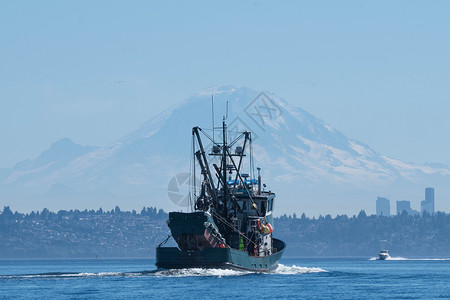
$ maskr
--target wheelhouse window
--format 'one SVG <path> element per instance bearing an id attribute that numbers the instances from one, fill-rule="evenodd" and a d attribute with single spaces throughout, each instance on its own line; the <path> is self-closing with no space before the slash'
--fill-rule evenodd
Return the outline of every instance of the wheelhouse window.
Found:
<path id="1" fill-rule="evenodd" d="M 269 199 L 268 202 L 268 212 L 271 211 L 272 211 L 273 207 L 273 199 Z"/>
<path id="2" fill-rule="evenodd" d="M 242 201 L 238 201 L 238 203 L 239 205 L 243 212 L 244 211 L 248 210 L 248 201 L 244 201 L 246 200 Z"/>
<path id="3" fill-rule="evenodd" d="M 261 213 L 264 215 L 266 214 L 266 210 L 267 206 L 266 201 L 261 201 L 261 206 L 260 204 L 261 209 Z"/>

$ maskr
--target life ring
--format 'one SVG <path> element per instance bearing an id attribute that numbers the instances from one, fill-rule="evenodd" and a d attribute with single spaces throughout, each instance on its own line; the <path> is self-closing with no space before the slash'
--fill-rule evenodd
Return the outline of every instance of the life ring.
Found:
<path id="1" fill-rule="evenodd" d="M 262 224 L 260 221 L 258 224 L 259 227 L 258 228 L 261 233 L 265 234 L 269 234 L 273 232 L 273 228 L 271 224 L 270 223 Z"/>

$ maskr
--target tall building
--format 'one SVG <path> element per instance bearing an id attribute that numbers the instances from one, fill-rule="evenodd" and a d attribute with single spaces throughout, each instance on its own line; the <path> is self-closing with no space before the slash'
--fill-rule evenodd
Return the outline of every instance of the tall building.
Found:
<path id="1" fill-rule="evenodd" d="M 434 214 L 435 209 L 434 196 L 434 188 L 430 187 L 429 187 L 425 189 L 425 200 L 423 201 L 421 201 L 421 213 L 424 214 L 422 213 L 426 212 L 430 214 Z"/>
<path id="2" fill-rule="evenodd" d="M 431 208 L 431 212 L 434 213 L 435 211 L 435 205 L 434 192 L 434 188 L 430 187 L 429 187 L 425 189 L 425 201 L 429 203 L 430 203 Z"/>
<path id="3" fill-rule="evenodd" d="M 386 198 L 382 197 L 377 197 L 376 204 L 376 212 L 377 216 L 390 216 L 390 200 Z"/>
<path id="4" fill-rule="evenodd" d="M 412 209 L 410 203 L 410 201 L 404 200 L 400 201 L 396 201 L 397 211 L 396 209 L 397 214 L 402 214 L 404 210 L 409 215 L 417 215 L 420 213 L 417 211 Z"/>
<path id="5" fill-rule="evenodd" d="M 410 214 L 411 209 L 410 205 L 410 201 L 403 200 L 401 201 L 396 201 L 397 214 L 402 214 L 404 210 L 406 213 Z"/>

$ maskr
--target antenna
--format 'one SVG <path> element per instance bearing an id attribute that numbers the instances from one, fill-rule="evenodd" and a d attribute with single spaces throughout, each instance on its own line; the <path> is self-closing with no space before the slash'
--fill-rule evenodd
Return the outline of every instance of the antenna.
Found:
<path id="1" fill-rule="evenodd" d="M 214 123 L 215 125 L 214 118 L 214 96 L 212 93 L 212 127 L 213 133 L 212 131 L 213 137 L 213 145 L 214 143 L 214 130 L 215 132 Z"/>
<path id="2" fill-rule="evenodd" d="M 224 118 L 225 120 L 228 119 L 228 102 L 227 100 L 226 107 L 226 117 Z"/>

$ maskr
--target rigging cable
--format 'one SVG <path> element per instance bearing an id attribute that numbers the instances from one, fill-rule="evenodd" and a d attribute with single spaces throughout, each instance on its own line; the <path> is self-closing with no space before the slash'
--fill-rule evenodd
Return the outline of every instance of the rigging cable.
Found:
<path id="1" fill-rule="evenodd" d="M 251 135 L 251 131 L 249 134 L 250 153 L 250 170 L 253 180 L 255 177 L 254 163 L 253 152 L 253 144 Z"/>
<path id="2" fill-rule="evenodd" d="M 191 144 L 192 142 L 192 158 L 190 161 L 191 166 L 190 167 L 190 174 L 189 183 L 190 187 L 189 192 L 189 205 L 192 213 L 194 211 L 194 207 L 197 196 L 196 174 L 195 159 L 194 155 L 195 151 L 195 138 L 193 134 Z"/>
<path id="3" fill-rule="evenodd" d="M 256 243 L 254 242 L 243 233 L 238 230 L 223 217 L 219 215 L 219 214 L 214 211 L 213 212 L 214 216 L 216 216 L 219 220 L 220 221 L 224 224 L 230 228 L 234 231 L 236 232 L 241 236 L 242 236 L 250 242 L 256 245 Z"/>

